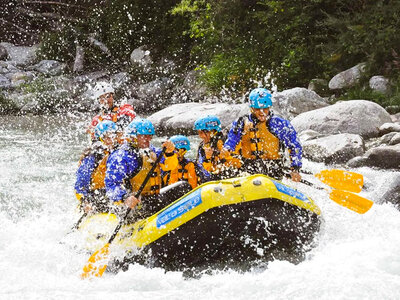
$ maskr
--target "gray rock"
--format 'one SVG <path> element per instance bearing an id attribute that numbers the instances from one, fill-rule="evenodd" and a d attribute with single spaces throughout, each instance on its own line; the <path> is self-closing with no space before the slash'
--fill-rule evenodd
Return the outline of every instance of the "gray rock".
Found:
<path id="1" fill-rule="evenodd" d="M 76 45 L 76 51 L 74 63 L 73 68 L 73 72 L 76 73 L 81 72 L 84 68 L 84 64 L 85 54 L 84 49 L 82 46 L 78 45 Z"/>
<path id="2" fill-rule="evenodd" d="M 351 87 L 358 83 L 361 76 L 365 70 L 366 66 L 366 64 L 365 63 L 361 63 L 336 75 L 329 81 L 329 87 L 331 90 L 335 90 L 340 89 Z"/>
<path id="3" fill-rule="evenodd" d="M 390 132 L 384 135 L 378 140 L 380 142 L 376 145 L 378 146 L 384 144 L 389 144 L 391 140 L 396 134 L 396 132 Z"/>
<path id="4" fill-rule="evenodd" d="M 175 89 L 174 93 L 177 99 L 174 103 L 187 102 L 197 102 L 201 101 L 205 99 L 207 95 L 207 89 L 199 80 L 199 76 L 201 75 L 201 71 L 196 70 L 192 70 L 187 73 L 184 79 L 183 84 L 179 86 Z"/>
<path id="5" fill-rule="evenodd" d="M 152 115 L 148 119 L 158 128 L 156 129 L 166 132 L 170 135 L 179 133 L 186 134 L 195 134 L 193 127 L 195 121 L 200 118 L 209 115 L 215 115 L 219 117 L 223 127 L 230 127 L 232 122 L 241 116 L 249 113 L 249 108 L 247 104 L 239 104 L 233 105 L 222 103 L 217 103 L 213 104 L 209 103 L 198 103 L 193 102 L 189 103 L 176 104 L 168 107 Z"/>
<path id="6" fill-rule="evenodd" d="M 112 75 L 111 78 L 112 85 L 114 88 L 118 88 L 129 83 L 131 79 L 129 73 L 125 72 L 119 72 L 119 73 Z"/>
<path id="7" fill-rule="evenodd" d="M 291 123 L 299 133 L 308 129 L 314 130 L 322 134 L 331 134 L 348 133 L 359 134 L 364 138 L 375 137 L 379 135 L 379 129 L 383 124 L 391 121 L 390 115 L 380 106 L 374 102 L 363 100 L 352 100 L 335 103 L 337 104 L 303 113 L 293 119 Z"/>
<path id="8" fill-rule="evenodd" d="M 16 72 L 20 72 L 20 70 L 16 67 L 16 63 L 13 61 L 0 61 L 0 74 L 4 74 Z"/>
<path id="9" fill-rule="evenodd" d="M 400 207 L 400 174 L 394 174 L 391 183 L 389 184 L 387 189 L 381 198 L 380 204 L 381 203 L 385 203 L 387 202 L 395 204 L 399 209 Z"/>
<path id="10" fill-rule="evenodd" d="M 381 135 L 391 132 L 400 132 L 400 124 L 393 123 L 389 122 L 391 123 L 386 123 L 382 125 L 379 129 Z"/>
<path id="11" fill-rule="evenodd" d="M 374 76 L 370 78 L 369 83 L 370 88 L 375 91 L 385 94 L 389 94 L 391 91 L 391 87 L 389 79 L 384 77 L 385 76 Z"/>
<path id="12" fill-rule="evenodd" d="M 315 139 L 307 141 L 302 144 L 305 157 L 317 162 L 332 163 L 343 163 L 354 157 L 359 156 L 363 154 L 365 150 L 364 143 L 363 139 L 359 135 L 351 134 L 337 134 L 339 135 L 334 135 Z"/>
<path id="13" fill-rule="evenodd" d="M 130 61 L 132 65 L 142 67 L 148 67 L 152 64 L 152 60 L 150 55 L 150 51 L 145 49 L 147 48 L 144 46 L 142 46 L 138 48 L 134 50 L 133 50 L 130 56 Z"/>
<path id="14" fill-rule="evenodd" d="M 273 106 L 274 110 L 278 110 L 283 116 L 288 119 L 292 119 L 296 116 L 302 113 L 324 107 L 328 106 L 324 99 L 318 95 L 314 92 L 304 88 L 294 88 L 273 94 Z"/>
<path id="15" fill-rule="evenodd" d="M 136 91 L 136 98 L 140 100 L 143 104 L 147 111 L 154 111 L 162 108 L 168 105 L 169 100 L 167 96 L 168 92 L 171 87 L 171 81 L 167 78 L 163 77 L 144 84 L 139 85 Z"/>
<path id="16" fill-rule="evenodd" d="M 57 76 L 62 74 L 66 68 L 66 64 L 53 60 L 43 60 L 30 68 L 44 74 L 53 76 Z"/>
<path id="17" fill-rule="evenodd" d="M 386 169 L 400 169 L 400 144 L 390 146 L 384 146 L 373 148 L 369 150 L 360 158 L 354 158 L 346 164 L 350 167 L 359 167 L 364 166 L 381 168 Z"/>
<path id="18" fill-rule="evenodd" d="M 7 50 L 9 59 L 16 62 L 16 66 L 25 66 L 30 65 L 34 63 L 36 59 L 36 52 L 38 48 L 38 45 L 30 46 L 31 47 L 25 46 L 14 46 L 13 44 L 4 42 L 0 44 Z"/>
<path id="19" fill-rule="evenodd" d="M 6 76 L 0 75 L 0 89 L 5 89 L 10 87 L 11 86 L 11 82 L 10 81 Z"/>
<path id="20" fill-rule="evenodd" d="M 0 60 L 6 60 L 8 57 L 8 53 L 5 47 L 1 45 L 0 46 Z"/>
<path id="21" fill-rule="evenodd" d="M 301 143 L 303 143 L 307 141 L 322 137 L 326 136 L 321 134 L 320 133 L 313 130 L 306 130 L 302 132 L 298 134 L 298 136 Z"/>
<path id="22" fill-rule="evenodd" d="M 35 76 L 34 73 L 30 72 L 24 72 L 20 71 L 22 72 L 18 72 L 6 74 L 6 75 L 13 85 L 14 84 L 15 84 L 22 81 L 26 83 L 27 82 L 29 82 L 33 80 Z"/>
<path id="23" fill-rule="evenodd" d="M 395 133 L 395 134 L 391 139 L 389 142 L 389 145 L 396 145 L 400 143 L 400 133 Z"/>
<path id="24" fill-rule="evenodd" d="M 400 113 L 395 113 L 397 114 L 391 115 L 392 122 L 400 122 Z"/>

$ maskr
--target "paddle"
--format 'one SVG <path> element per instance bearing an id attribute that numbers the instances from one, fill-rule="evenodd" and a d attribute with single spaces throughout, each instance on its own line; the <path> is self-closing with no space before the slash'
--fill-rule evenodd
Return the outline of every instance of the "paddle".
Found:
<path id="1" fill-rule="evenodd" d="M 82 216 L 80 218 L 71 229 L 71 231 L 79 228 L 79 226 L 82 221 L 88 214 L 88 212 L 84 212 Z"/>
<path id="2" fill-rule="evenodd" d="M 110 245 L 117 235 L 124 222 L 131 211 L 131 208 L 128 208 L 123 218 L 122 218 L 105 246 L 93 253 L 89 259 L 87 264 L 83 268 L 83 272 L 81 275 L 82 279 L 93 277 L 93 276 L 100 277 L 102 276 L 107 266 L 108 261 L 109 249 Z M 151 168 L 140 187 L 135 196 L 137 198 L 139 197 L 152 174 L 165 152 L 167 148 L 163 147 L 162 151 L 154 163 Z"/>
<path id="3" fill-rule="evenodd" d="M 331 189 L 333 190 L 328 190 L 330 199 L 340 205 L 360 214 L 364 214 L 372 207 L 373 203 L 372 201 L 358 195 L 351 193 L 351 192 L 338 189 Z M 302 178 L 300 182 L 313 187 L 321 190 L 325 189 L 314 184 Z"/>
<path id="4" fill-rule="evenodd" d="M 344 190 L 357 193 L 361 192 L 363 185 L 363 175 L 358 173 L 347 171 L 336 169 L 329 170 L 323 170 L 318 173 L 314 175 L 316 177 L 324 183 L 332 187 L 337 189 Z"/>

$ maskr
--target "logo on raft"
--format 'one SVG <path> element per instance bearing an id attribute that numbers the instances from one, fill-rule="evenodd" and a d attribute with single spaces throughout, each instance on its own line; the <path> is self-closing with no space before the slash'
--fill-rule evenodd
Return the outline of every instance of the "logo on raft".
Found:
<path id="1" fill-rule="evenodd" d="M 156 223 L 157 229 L 167 224 L 173 220 L 191 210 L 197 206 L 202 203 L 201 194 L 201 189 L 198 189 L 183 199 L 169 207 L 160 213 L 157 217 Z"/>
<path id="2" fill-rule="evenodd" d="M 298 199 L 309 203 L 310 202 L 307 196 L 306 196 L 300 192 L 291 188 L 276 181 L 272 180 L 271 180 L 274 184 L 279 192 L 283 193 L 296 198 Z"/>

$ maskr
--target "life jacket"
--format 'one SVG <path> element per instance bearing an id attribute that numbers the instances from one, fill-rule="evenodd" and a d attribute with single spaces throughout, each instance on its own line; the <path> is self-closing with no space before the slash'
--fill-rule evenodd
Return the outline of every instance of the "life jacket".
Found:
<path id="1" fill-rule="evenodd" d="M 138 191 L 148 173 L 152 167 L 154 162 L 151 158 L 149 153 L 143 153 L 140 157 L 141 163 L 141 167 L 137 173 L 129 180 L 132 191 Z M 159 194 L 161 187 L 161 180 L 160 167 L 156 167 L 144 188 L 141 195 L 145 196 Z"/>
<path id="2" fill-rule="evenodd" d="M 280 141 L 275 135 L 270 132 L 267 126 L 267 122 L 259 122 L 253 123 L 253 127 L 248 130 L 247 132 L 243 132 L 241 140 L 241 150 L 240 148 L 241 156 L 245 159 L 253 159 L 274 160 L 278 160 L 282 158 L 282 154 L 281 154 L 283 145 Z M 246 116 L 248 122 L 251 122 Z"/>
<path id="3" fill-rule="evenodd" d="M 180 160 L 176 169 L 168 171 L 166 171 L 164 176 L 163 177 L 163 186 L 166 186 L 170 185 L 179 181 L 184 181 L 188 182 L 191 186 L 193 188 L 197 187 L 197 186 L 199 182 L 199 177 L 197 176 L 195 163 L 185 158 L 181 159 L 183 160 Z"/>
<path id="4" fill-rule="evenodd" d="M 216 135 L 211 138 L 209 143 L 201 142 L 199 146 L 201 154 L 204 158 L 203 165 L 204 169 L 212 173 L 219 172 L 221 168 L 240 168 L 241 162 L 238 156 L 240 147 L 240 143 L 236 148 L 233 154 L 226 158 L 220 158 L 220 152 L 223 148 L 225 137 L 220 131 Z M 214 150 L 211 158 L 207 159 L 206 157 L 204 148 L 206 148 L 209 147 Z"/>
<path id="5" fill-rule="evenodd" d="M 106 152 L 103 158 L 98 162 L 97 166 L 93 172 L 91 176 L 91 190 L 93 191 L 99 189 L 104 189 L 105 185 L 104 181 L 106 174 L 106 166 L 107 160 L 109 156 L 109 152 Z"/>

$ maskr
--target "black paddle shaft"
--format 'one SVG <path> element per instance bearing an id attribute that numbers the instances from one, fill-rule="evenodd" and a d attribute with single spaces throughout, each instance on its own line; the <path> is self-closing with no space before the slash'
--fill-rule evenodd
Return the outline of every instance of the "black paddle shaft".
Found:
<path id="1" fill-rule="evenodd" d="M 143 182 L 135 195 L 137 199 L 141 194 L 144 188 L 151 176 L 157 166 L 161 160 L 163 156 L 166 151 L 166 147 L 163 147 L 161 152 L 154 163 L 153 164 L 150 170 L 147 174 Z M 124 216 L 119 223 L 108 241 L 109 244 L 114 240 L 117 234 L 122 226 L 123 223 L 131 211 L 133 209 L 129 207 L 126 212 Z"/>

